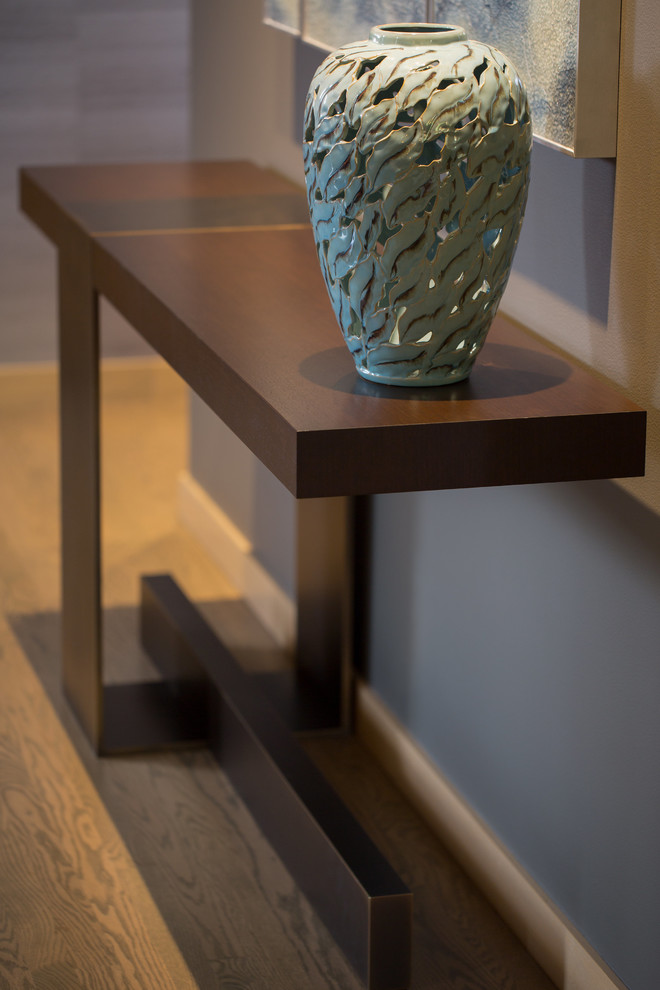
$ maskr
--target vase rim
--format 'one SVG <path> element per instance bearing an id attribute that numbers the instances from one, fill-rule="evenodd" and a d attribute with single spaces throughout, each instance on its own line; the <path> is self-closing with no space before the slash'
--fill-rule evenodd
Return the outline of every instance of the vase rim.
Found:
<path id="1" fill-rule="evenodd" d="M 411 22 L 393 22 L 372 27 L 369 38 L 372 42 L 383 45 L 424 46 L 432 46 L 448 44 L 456 42 L 467 41 L 467 34 L 463 28 L 456 25 L 441 23 Z"/>

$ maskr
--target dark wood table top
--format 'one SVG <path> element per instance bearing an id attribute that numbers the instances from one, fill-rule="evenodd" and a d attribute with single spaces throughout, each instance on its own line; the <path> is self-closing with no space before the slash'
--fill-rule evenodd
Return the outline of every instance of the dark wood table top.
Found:
<path id="1" fill-rule="evenodd" d="M 644 471 L 645 413 L 609 385 L 502 317 L 497 317 L 470 379 L 457 385 L 418 389 L 379 385 L 360 379 L 343 341 L 321 277 L 303 193 L 288 181 L 248 163 L 195 163 L 42 167 L 21 170 L 21 205 L 29 217 L 60 247 L 71 228 L 89 237 L 94 284 L 296 497 L 310 497 L 636 476 Z"/>

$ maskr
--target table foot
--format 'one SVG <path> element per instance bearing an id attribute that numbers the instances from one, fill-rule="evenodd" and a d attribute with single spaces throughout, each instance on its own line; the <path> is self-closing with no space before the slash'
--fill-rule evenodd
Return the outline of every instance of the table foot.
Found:
<path id="1" fill-rule="evenodd" d="M 164 682 L 139 682 L 103 686 L 103 718 L 100 751 L 101 755 L 149 751 L 160 749 L 206 745 L 208 736 L 207 726 L 199 714 L 204 711 L 205 700 L 196 687 Z"/>

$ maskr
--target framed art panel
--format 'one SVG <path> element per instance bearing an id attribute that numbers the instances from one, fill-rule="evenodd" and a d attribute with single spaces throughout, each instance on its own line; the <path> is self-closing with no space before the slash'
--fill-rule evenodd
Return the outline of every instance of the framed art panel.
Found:
<path id="1" fill-rule="evenodd" d="M 349 42 L 367 37 L 372 26 L 383 23 L 422 21 L 456 24 L 465 28 L 469 37 L 496 46 L 511 59 L 528 89 L 535 139 L 576 157 L 615 157 L 616 151 L 619 47 L 621 0 L 265 0 L 265 18 L 267 22 L 301 34 L 305 41 L 327 51 Z"/>

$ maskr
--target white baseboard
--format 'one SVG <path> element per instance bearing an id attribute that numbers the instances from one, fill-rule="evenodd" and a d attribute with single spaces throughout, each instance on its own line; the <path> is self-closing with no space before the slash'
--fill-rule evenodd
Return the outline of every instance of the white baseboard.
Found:
<path id="1" fill-rule="evenodd" d="M 358 735 L 508 924 L 534 958 L 560 990 L 627 990 L 512 856 L 415 743 L 407 731 L 367 684 L 358 682 L 356 694 L 356 730 Z M 292 647 L 295 634 L 295 605 L 257 561 L 250 543 L 187 471 L 182 473 L 178 489 L 178 513 L 181 523 L 192 532 L 278 642 Z"/>
<path id="2" fill-rule="evenodd" d="M 251 543 L 214 501 L 186 470 L 179 475 L 177 497 L 177 516 L 181 524 L 194 535 L 214 562 L 234 586 L 278 644 L 286 649 L 292 649 L 295 640 L 296 616 L 295 604 L 267 572 L 254 555 Z"/>

